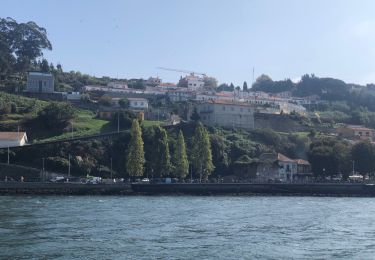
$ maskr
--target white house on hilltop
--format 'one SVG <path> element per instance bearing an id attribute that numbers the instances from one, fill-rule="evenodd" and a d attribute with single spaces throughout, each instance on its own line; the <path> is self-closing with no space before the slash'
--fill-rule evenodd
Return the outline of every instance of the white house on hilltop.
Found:
<path id="1" fill-rule="evenodd" d="M 40 93 L 53 93 L 54 91 L 54 79 L 52 74 L 50 73 L 33 72 L 29 72 L 27 78 L 27 86 L 26 88 L 27 92 Z"/>
<path id="2" fill-rule="evenodd" d="M 127 98 L 127 99 L 129 102 L 129 107 L 130 109 L 141 110 L 147 110 L 148 108 L 148 100 L 144 98 Z"/>

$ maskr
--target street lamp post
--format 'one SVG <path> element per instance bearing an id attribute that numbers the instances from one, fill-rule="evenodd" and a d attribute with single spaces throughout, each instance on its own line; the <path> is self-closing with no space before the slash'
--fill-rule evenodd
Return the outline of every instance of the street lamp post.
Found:
<path id="1" fill-rule="evenodd" d="M 71 156 L 69 153 L 68 162 L 68 178 L 70 178 L 71 170 L 71 164 L 70 159 L 71 161 Z"/>
<path id="2" fill-rule="evenodd" d="M 352 175 L 356 174 L 355 173 L 355 162 L 353 159 L 352 164 Z"/>
<path id="3" fill-rule="evenodd" d="M 113 177 L 112 164 L 113 166 L 112 161 L 112 156 L 110 159 L 110 168 L 111 166 L 110 171 L 111 180 L 113 180 Z"/>
<path id="4" fill-rule="evenodd" d="M 117 117 L 117 131 L 119 134 L 120 130 L 120 113 L 118 110 Z"/>
<path id="5" fill-rule="evenodd" d="M 42 161 L 42 177 L 44 183 L 45 181 L 45 159 L 43 156 Z"/>

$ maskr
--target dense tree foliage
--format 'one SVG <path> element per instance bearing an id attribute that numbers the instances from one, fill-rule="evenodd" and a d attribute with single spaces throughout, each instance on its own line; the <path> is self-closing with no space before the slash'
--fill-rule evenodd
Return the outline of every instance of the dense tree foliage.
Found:
<path id="1" fill-rule="evenodd" d="M 246 80 L 243 84 L 242 90 L 246 92 L 248 92 L 249 91 L 248 86 Z"/>
<path id="2" fill-rule="evenodd" d="M 126 161 L 126 169 L 129 175 L 130 176 L 135 177 L 139 176 L 143 176 L 144 170 L 145 159 L 144 156 L 144 144 L 142 138 L 142 133 L 141 129 L 137 120 L 133 120 L 133 123 L 131 129 L 131 137 L 129 145 L 127 152 Z"/>
<path id="3" fill-rule="evenodd" d="M 203 78 L 204 83 L 204 87 L 210 89 L 216 89 L 218 85 L 218 82 L 216 78 L 212 77 L 207 77 L 207 76 Z"/>
<path id="4" fill-rule="evenodd" d="M 293 91 L 296 87 L 294 83 L 289 79 L 282 81 L 274 81 L 268 76 L 263 74 L 257 78 L 252 87 L 253 92 L 254 91 L 261 91 L 271 93 L 277 93 L 287 91 Z"/>
<path id="5" fill-rule="evenodd" d="M 362 174 L 374 173 L 375 169 L 375 148 L 373 144 L 372 144 L 368 141 L 363 141 L 354 145 L 351 151 L 352 159 L 354 163 L 355 169 L 357 171 Z"/>
<path id="6" fill-rule="evenodd" d="M 166 130 L 158 126 L 158 130 L 156 136 L 157 142 L 157 146 L 153 148 L 155 149 L 156 147 L 157 151 L 157 156 L 158 154 L 156 172 L 160 174 L 161 177 L 169 176 L 169 175 L 171 171 L 171 167 L 170 156 L 168 139 Z"/>
<path id="7" fill-rule="evenodd" d="M 68 103 L 52 102 L 50 104 L 41 110 L 38 114 L 38 121 L 42 124 L 51 129 L 61 128 L 65 126 L 70 120 L 74 118 L 75 112 L 75 111 L 71 104 Z"/>
<path id="8" fill-rule="evenodd" d="M 10 72 L 25 72 L 30 69 L 32 62 L 36 60 L 37 58 L 42 56 L 44 49 L 51 50 L 52 46 L 47 37 L 47 33 L 45 29 L 37 25 L 35 22 L 19 23 L 13 19 L 9 18 L 0 18 L 0 74 L 3 75 Z"/>
<path id="9" fill-rule="evenodd" d="M 215 168 L 212 162 L 212 157 L 211 146 L 208 132 L 202 124 L 198 123 L 196 127 L 193 139 L 192 145 L 192 149 L 191 153 L 192 163 L 195 169 L 200 175 L 200 179 L 207 179 L 208 177 Z"/>
<path id="10" fill-rule="evenodd" d="M 189 165 L 184 137 L 182 132 L 180 129 L 178 136 L 177 142 L 173 158 L 174 163 L 173 172 L 176 177 L 184 179 L 188 174 L 189 170 Z"/>
<path id="11" fill-rule="evenodd" d="M 350 151 L 351 147 L 347 142 L 343 141 L 333 138 L 320 138 L 313 142 L 310 146 L 309 156 L 309 160 L 312 166 L 312 171 L 316 174 L 322 176 L 329 176 L 340 173 L 345 175 L 349 175 L 351 168 L 351 160 Z"/>

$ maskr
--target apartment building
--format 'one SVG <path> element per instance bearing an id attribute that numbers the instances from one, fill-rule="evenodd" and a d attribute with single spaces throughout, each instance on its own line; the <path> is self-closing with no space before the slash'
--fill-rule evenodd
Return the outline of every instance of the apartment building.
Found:
<path id="1" fill-rule="evenodd" d="M 222 100 L 211 100 L 202 103 L 198 105 L 197 109 L 203 123 L 207 125 L 224 127 L 231 128 L 254 129 L 254 107 L 248 103 L 234 102 Z"/>

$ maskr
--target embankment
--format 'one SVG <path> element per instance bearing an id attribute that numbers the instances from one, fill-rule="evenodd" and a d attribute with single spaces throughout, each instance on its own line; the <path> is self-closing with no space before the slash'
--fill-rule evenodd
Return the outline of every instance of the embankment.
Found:
<path id="1" fill-rule="evenodd" d="M 275 195 L 294 195 L 317 196 L 375 196 L 375 185 L 369 184 L 339 183 L 321 183 L 299 184 L 265 184 L 243 183 L 202 184 L 185 184 L 181 183 L 177 184 L 144 184 L 134 183 L 132 186 L 132 191 L 143 194 L 186 194 L 203 195 L 226 194 L 252 194 Z"/>
<path id="2" fill-rule="evenodd" d="M 128 195 L 133 193 L 131 189 L 130 184 L 91 184 L 69 183 L 51 183 L 29 182 L 0 182 L 0 195 L 24 194 L 39 195 Z"/>

